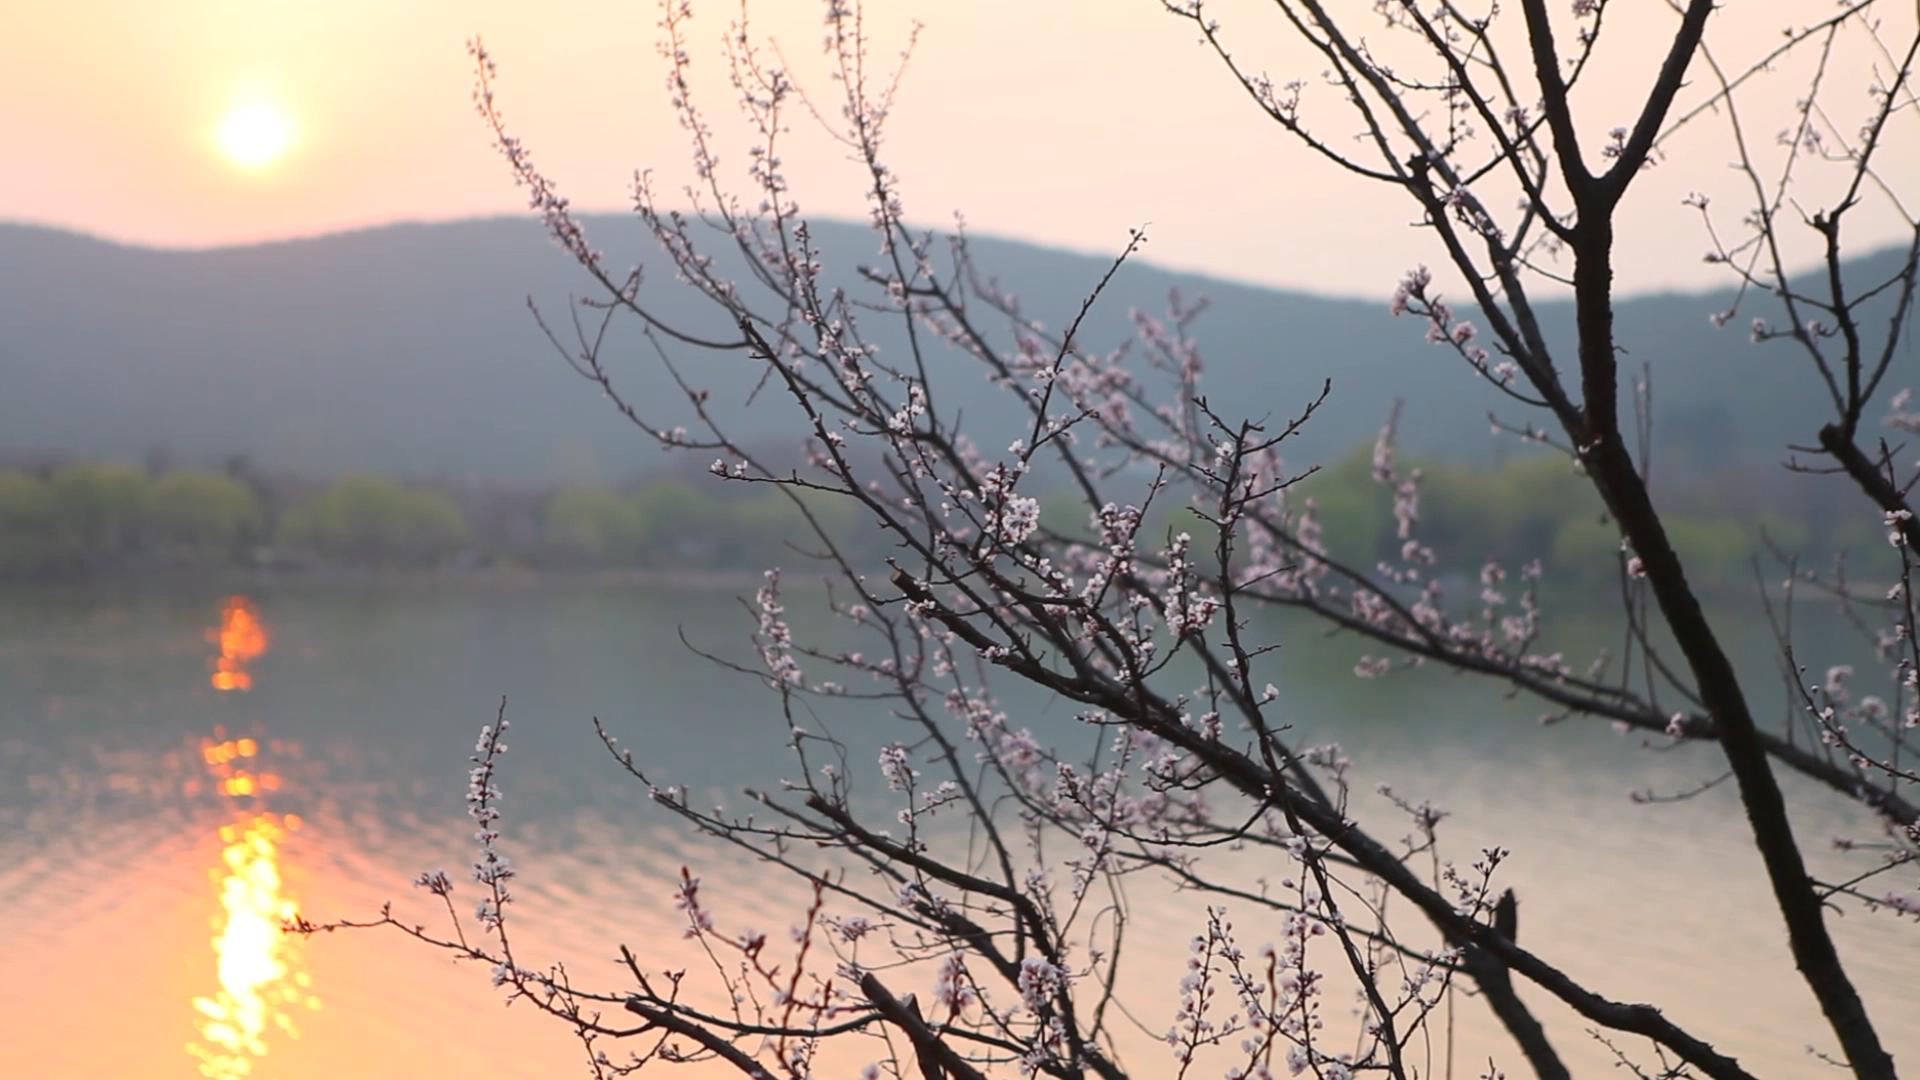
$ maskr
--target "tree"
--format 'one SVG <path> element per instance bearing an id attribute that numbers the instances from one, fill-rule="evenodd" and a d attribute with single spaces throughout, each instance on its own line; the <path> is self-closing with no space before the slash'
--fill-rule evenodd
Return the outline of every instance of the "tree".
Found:
<path id="1" fill-rule="evenodd" d="M 429 564 L 448 557 L 466 538 L 466 522 L 458 507 L 447 496 L 434 491 L 414 490 L 378 477 L 348 477 L 337 481 L 317 496 L 292 508 L 281 519 L 278 531 L 282 543 L 311 549 L 332 558 L 391 563 Z"/>
<path id="2" fill-rule="evenodd" d="M 572 488 L 558 492 L 548 501 L 544 516 L 544 530 L 546 541 L 572 557 L 597 562 L 634 563 L 645 548 L 646 523 L 641 508 L 632 500 L 610 490 L 598 488 Z"/>
<path id="3" fill-rule="evenodd" d="M 104 463 L 78 463 L 59 468 L 48 481 L 45 490 L 48 513 L 56 531 L 56 540 L 68 560 L 84 561 L 117 556 L 135 546 L 146 505 L 148 481 L 143 472 L 126 466 Z"/>
<path id="4" fill-rule="evenodd" d="M 1878 1027 L 1835 950 L 1830 909 L 1920 914 L 1913 894 L 1881 889 L 1915 864 L 1914 682 L 1912 477 L 1872 426 L 1912 311 L 1920 228 L 1874 162 L 1895 124 L 1914 120 L 1913 65 L 1920 34 L 1866 0 L 1794 29 L 1750 67 L 1724 67 L 1709 34 L 1725 18 L 1709 0 L 1676 3 L 1663 58 L 1622 124 L 1596 143 L 1575 117 L 1613 6 L 1603 0 L 1476 10 L 1389 0 L 1352 19 L 1315 0 L 1275 0 L 1278 27 L 1314 52 L 1321 82 L 1274 83 L 1244 63 L 1198 0 L 1166 4 L 1213 51 L 1267 119 L 1328 161 L 1410 207 L 1474 309 L 1456 311 L 1428 269 L 1409 270 L 1391 305 L 1518 410 L 1495 424 L 1563 452 L 1611 522 L 1625 654 L 1585 668 L 1544 649 L 1537 564 L 1447 565 L 1422 530 L 1422 474 L 1399 465 L 1389 419 L 1370 465 L 1398 547 L 1388 561 L 1333 549 L 1280 454 L 1320 401 L 1293 403 L 1289 421 L 1244 419 L 1206 397 L 1192 305 L 1140 319 L 1130 352 L 1102 352 L 1077 337 L 1106 280 L 1053 332 L 973 266 L 963 234 L 945 244 L 909 225 L 882 150 L 895 82 L 873 71 L 857 5 L 827 4 L 827 58 L 841 100 L 819 108 L 741 25 L 727 36 L 729 69 L 754 147 L 744 196 L 722 186 L 715 135 L 691 92 L 687 4 L 665 5 L 669 93 L 693 144 L 693 214 L 664 210 L 644 172 L 635 185 L 636 211 L 674 269 L 736 329 L 714 333 L 605 263 L 495 106 L 493 61 L 477 44 L 477 106 L 536 212 L 600 289 L 560 348 L 574 369 L 663 445 L 708 455 L 722 481 L 850 501 L 895 547 L 888 574 L 869 578 L 821 528 L 814 541 L 839 614 L 873 640 L 857 655 L 793 640 L 775 571 L 754 599 L 760 674 L 790 724 L 795 769 L 784 791 L 755 794 L 753 814 L 701 809 L 601 729 L 606 747 L 668 813 L 813 885 L 793 951 L 722 929 L 687 872 L 677 900 L 715 962 L 709 987 L 622 950 L 630 982 L 601 990 L 515 953 L 508 931 L 513 871 L 501 851 L 498 775 L 505 710 L 476 746 L 469 808 L 481 827 L 479 934 L 378 921 L 493 969 L 495 982 L 575 1027 L 601 1077 L 659 1062 L 707 1059 L 749 1076 L 809 1076 L 821 1047 L 852 1040 L 877 1061 L 868 1075 L 978 1077 L 997 1070 L 1107 1078 L 1221 1067 L 1230 1075 L 1426 1075 L 1413 1047 L 1441 1002 L 1463 987 L 1480 996 L 1537 1076 L 1571 1075 L 1534 1006 L 1544 997 L 1574 1011 L 1639 1076 L 1752 1076 L 1676 1009 L 1640 1004 L 1520 943 L 1496 848 L 1463 865 L 1441 859 L 1438 815 L 1406 802 L 1407 839 L 1385 839 L 1352 819 L 1347 764 L 1337 748 L 1297 746 L 1278 720 L 1251 611 L 1294 608 L 1367 641 L 1358 676 L 1432 663 L 1498 682 L 1561 713 L 1717 747 L 1740 798 L 1780 925 L 1832 1038 L 1822 1053 L 1863 1078 L 1895 1075 Z M 1612 303 L 1617 215 L 1675 132 L 1722 120 L 1753 201 L 1734 233 L 1698 198 L 1714 257 L 1774 310 L 1753 335 L 1805 353 L 1813 396 L 1793 464 L 1850 483 L 1885 524 L 1895 587 L 1864 596 L 1843 576 L 1795 575 L 1881 617 L 1888 696 L 1855 697 L 1845 669 L 1808 688 L 1781 619 L 1794 719 L 1774 728 L 1756 714 L 1765 676 L 1735 669 L 1650 480 L 1646 377 L 1623 377 Z M 1160 875 L 1272 921 L 1274 949 L 1256 957 L 1217 905 L 1198 913 L 1191 975 L 1168 998 L 1117 1004 L 1124 922 L 1102 917 L 1140 874 Z M 793 109 L 817 118 L 863 168 L 879 253 L 855 289 L 830 286 L 779 163 Z M 812 431 L 801 461 L 754 453 L 671 356 L 674 350 L 745 352 Z M 1784 55 L 1829 50 L 1848 36 L 1880 55 L 1865 99 L 1847 100 L 1818 63 L 1776 161 L 1753 152 L 1739 92 Z M 1798 773 L 1880 814 L 1888 834 L 1850 881 L 1814 881 L 1780 786 L 1780 772 Z M 887 701 L 915 732 L 878 755 L 898 814 L 882 825 L 852 795 L 869 778 L 801 710 L 826 710 L 852 686 Z M 1028 434 L 1003 451 L 975 446 L 940 404 L 948 348 L 1004 384 Z M 638 319 L 685 390 L 689 430 L 624 398 L 602 343 L 618 318 Z M 1083 751 L 1040 743 L 993 696 L 994 677 L 1030 683 L 1077 704 L 1095 742 Z M 1843 227 L 1868 199 L 1891 207 L 1907 237 L 1889 277 L 1860 283 L 1845 273 Z M 1119 1011 L 1168 1018 L 1173 1062 L 1124 1060 L 1113 1037 Z M 1077 491 L 1093 537 L 1045 527 L 1031 478 L 1047 468 Z M 1541 328 L 1535 296 L 1571 291 L 1578 331 L 1567 349 Z M 1329 973 L 1351 979 L 1365 1002 L 1355 1030 L 1330 1032 Z M 1785 254 L 1795 217 L 1821 241 L 1820 272 L 1792 274 Z M 866 328 L 884 318 L 907 324 L 907 352 L 879 355 Z M 1192 508 L 1206 528 L 1150 533 L 1145 522 L 1174 504 Z M 715 238 L 745 259 L 744 277 L 723 277 L 706 246 Z M 1263 874 L 1214 856 L 1227 847 L 1263 853 Z M 1920 431 L 1900 394 L 1888 422 Z M 417 884 L 447 898 L 453 882 L 429 872 Z M 1479 582 L 1456 598 L 1449 575 Z"/>
<path id="5" fill-rule="evenodd" d="M 0 547 L 0 571 L 9 574 L 27 574 L 57 563 L 60 551 L 46 484 L 29 473 L 0 470 L 0 537 L 5 537 L 4 547 Z"/>
<path id="6" fill-rule="evenodd" d="M 228 554 L 242 538 L 262 528 L 266 516 L 257 496 L 245 484 L 224 474 L 196 471 L 172 471 L 153 480 L 148 491 L 146 516 L 150 539 L 161 544 L 196 553 Z"/>

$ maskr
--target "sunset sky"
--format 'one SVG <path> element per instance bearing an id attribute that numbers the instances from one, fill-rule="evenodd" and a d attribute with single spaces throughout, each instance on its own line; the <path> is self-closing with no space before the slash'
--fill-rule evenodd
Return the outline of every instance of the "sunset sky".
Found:
<path id="1" fill-rule="evenodd" d="M 80 0 L 18 7 L 0 38 L 0 139 L 11 151 L 0 175 L 0 218 L 56 225 L 130 243 L 196 247 L 284 238 L 391 222 L 519 212 L 523 206 L 471 109 L 467 38 L 481 34 L 501 64 L 501 97 L 516 129 L 582 208 L 618 208 L 634 167 L 654 167 L 669 190 L 687 177 L 683 141 L 664 100 L 654 5 L 640 0 L 405 0 Z M 1313 160 L 1257 114 L 1221 68 L 1155 0 L 889 0 L 871 5 L 877 54 L 890 61 L 909 19 L 926 26 L 894 120 L 892 151 L 912 218 L 936 226 L 962 210 L 976 229 L 1089 251 L 1116 251 L 1133 225 L 1150 226 L 1149 258 L 1173 266 L 1314 290 L 1384 295 L 1407 265 L 1436 259 L 1427 236 L 1408 228 L 1408 205 Z M 1699 258 L 1706 244 L 1697 220 L 1678 200 L 1695 187 L 1733 197 L 1724 122 L 1708 120 L 1674 162 L 1650 172 L 1627 217 L 1619 277 L 1630 289 L 1718 280 Z M 1610 28 L 1614 49 L 1580 120 L 1597 145 L 1606 129 L 1625 122 L 1674 22 L 1662 3 L 1621 0 Z M 1251 63 L 1284 78 L 1318 73 L 1274 24 L 1269 5 L 1246 0 L 1214 4 Z M 761 0 L 752 11 L 760 34 L 784 40 L 793 68 L 826 90 L 818 49 L 821 6 L 811 0 Z M 1830 6 L 1746 3 L 1721 14 L 1714 33 L 1727 67 L 1742 67 L 1778 40 L 1788 7 L 1823 16 Z M 790 155 L 802 207 L 820 214 L 859 214 L 859 188 L 842 163 L 818 141 Z M 1743 112 L 1765 146 L 1785 123 L 1806 67 L 1791 63 L 1761 83 Z M 731 0 L 696 0 L 696 64 L 716 76 L 719 36 L 739 9 Z M 1836 59 L 1836 99 L 1859 112 L 1873 56 L 1859 43 Z M 717 76 L 702 87 L 737 168 L 747 141 L 730 121 L 729 90 Z M 1920 145 L 1911 125 L 1885 158 L 1889 177 L 1920 176 Z M 1892 237 L 1892 218 L 1860 219 L 1860 240 Z M 1378 25 L 1369 2 L 1343 0 L 1363 28 Z M 1884 14 L 1910 26 L 1910 3 Z"/>

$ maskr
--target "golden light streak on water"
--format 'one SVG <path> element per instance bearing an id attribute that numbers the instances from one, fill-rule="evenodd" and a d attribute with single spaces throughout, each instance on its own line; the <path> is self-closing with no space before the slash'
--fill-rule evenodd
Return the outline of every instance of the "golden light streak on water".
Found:
<path id="1" fill-rule="evenodd" d="M 213 921 L 218 991 L 191 999 L 200 1040 L 186 1045 L 202 1076 L 217 1080 L 236 1080 L 253 1076 L 257 1065 L 269 1052 L 269 1036 L 299 1037 L 292 1015 L 295 1008 L 318 1009 L 321 1001 L 311 993 L 311 978 L 295 966 L 295 941 L 282 932 L 283 925 L 298 916 L 298 904 L 286 893 L 280 863 L 282 843 L 303 826 L 298 814 L 275 814 L 264 809 L 265 796 L 281 788 L 280 775 L 260 768 L 261 744 L 252 736 L 228 737 L 225 727 L 216 727 L 212 738 L 202 739 L 201 754 L 220 793 L 237 801 L 235 821 L 220 828 L 221 864 L 210 874 L 218 888 L 221 912 Z M 266 652 L 270 638 L 251 600 L 236 595 L 225 601 L 221 624 L 208 632 L 208 639 L 221 647 L 210 682 L 220 691 L 249 690 L 253 680 L 245 665 Z"/>
<path id="2" fill-rule="evenodd" d="M 311 977 L 293 966 L 292 941 L 281 931 L 284 923 L 298 915 L 298 904 L 286 894 L 279 864 L 280 844 L 301 825 L 298 816 L 262 812 L 245 815 L 219 832 L 223 844 L 222 867 L 214 873 L 219 882 L 222 913 L 212 945 L 217 960 L 218 992 L 192 999 L 201 1040 L 186 1047 L 199 1062 L 201 1075 L 215 1080 L 234 1080 L 254 1076 L 256 1067 L 269 1051 L 269 1036 L 299 1037 L 292 1010 L 319 1008 L 319 999 L 311 993 Z"/>
<path id="3" fill-rule="evenodd" d="M 221 691 L 246 690 L 252 687 L 252 677 L 246 666 L 267 651 L 270 641 L 266 628 L 251 600 L 243 595 L 234 595 L 227 599 L 223 608 L 221 624 L 207 631 L 207 640 L 219 647 L 220 653 L 215 660 L 210 680 L 213 687 Z"/>

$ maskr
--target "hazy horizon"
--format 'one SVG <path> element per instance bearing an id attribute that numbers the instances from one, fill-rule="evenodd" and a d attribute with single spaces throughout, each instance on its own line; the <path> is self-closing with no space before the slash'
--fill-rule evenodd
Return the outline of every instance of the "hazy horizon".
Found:
<path id="1" fill-rule="evenodd" d="M 512 214 L 524 204 L 471 108 L 467 39 L 482 35 L 500 63 L 499 97 L 514 129 L 582 210 L 618 211 L 635 169 L 657 169 L 663 193 L 689 178 L 683 138 L 666 103 L 653 6 L 582 0 L 534 11 L 505 1 L 309 5 L 210 0 L 164 5 L 95 0 L 82 20 L 68 7 L 23 10 L 0 47 L 0 64 L 37 93 L 0 96 L 0 140 L 31 149 L 0 177 L 0 217 L 136 245 L 196 249 L 305 237 L 408 221 L 439 221 Z M 911 219 L 941 223 L 962 212 L 978 232 L 1084 253 L 1116 252 L 1136 225 L 1149 228 L 1148 259 L 1170 269 L 1335 295 L 1380 296 L 1414 263 L 1443 261 L 1395 193 L 1362 183 L 1312 155 L 1255 110 L 1219 63 L 1153 1 L 1067 0 L 1041 7 L 1004 0 L 957 6 L 902 0 L 868 16 L 876 61 L 891 65 L 912 21 L 925 24 L 892 119 L 889 152 Z M 1655 168 L 1640 183 L 1622 218 L 1618 281 L 1630 292 L 1726 283 L 1725 269 L 1701 264 L 1707 235 L 1682 198 L 1697 187 L 1720 196 L 1729 218 L 1745 206 L 1735 173 Z M 1610 16 L 1617 45 L 1587 77 L 1576 118 L 1594 146 L 1635 108 L 1654 65 L 1672 28 L 1668 11 L 1624 9 Z M 837 219 L 861 215 L 861 189 L 837 151 L 797 116 L 785 156 L 804 212 Z M 728 179 L 744 167 L 746 149 L 712 47 L 738 8 L 704 4 L 691 28 L 695 86 L 714 125 Z M 1311 79 L 1319 64 L 1292 51 L 1261 3 L 1232 0 L 1211 5 L 1252 69 Z M 803 86 L 824 87 L 815 4 L 763 5 L 753 12 L 756 37 L 780 39 Z M 1779 15 L 1741 11 L 1717 15 L 1713 39 L 1728 70 L 1739 71 L 1778 42 Z M 1742 115 L 1762 133 L 1789 122 L 1806 58 L 1792 57 L 1753 85 Z M 1696 160 L 1730 160 L 1723 120 L 1708 115 L 1672 147 Z M 1903 131 L 1880 150 L 1887 175 L 1920 174 L 1920 140 Z M 1888 242 L 1895 221 L 1864 208 L 1849 219 L 1856 251 Z M 1811 229 L 1787 231 L 1797 262 L 1812 257 Z M 1876 58 L 1840 50 L 1835 70 L 1861 71 Z M 1329 132 L 1349 123 L 1329 109 L 1320 114 Z"/>
<path id="2" fill-rule="evenodd" d="M 128 251 L 186 255 L 264 249 L 402 229 L 447 227 L 498 222 L 537 224 L 535 217 L 523 212 L 503 211 L 465 215 L 409 217 L 358 225 L 342 225 L 299 234 L 198 244 L 170 244 L 121 239 L 97 232 L 52 223 L 0 216 L 0 229 L 13 228 L 44 230 Z M 1268 282 L 1223 270 L 1189 267 L 1160 259 L 1149 249 L 1128 259 L 1131 265 L 1227 285 L 1328 300 L 1364 302 L 1384 298 L 1392 289 L 1349 290 Z M 1699 281 L 1665 282 L 1623 286 L 1616 291 L 1619 299 L 1702 296 L 1725 290 L 1729 282 L 1711 279 Z M 968 235 L 976 239 L 1017 245 L 1084 258 L 1113 258 L 1124 246 L 1124 240 L 1110 249 L 1081 247 L 968 227 Z M 629 210 L 586 210 L 579 214 L 587 228 L 612 224 L 610 218 L 626 219 L 619 223 L 642 227 Z M 1849 258 L 1872 258 L 1900 245 L 1893 240 L 1859 247 Z M 833 225 L 863 227 L 866 223 L 852 216 L 819 215 L 812 220 Z M 909 227 L 942 235 L 952 232 L 952 225 L 929 224 L 909 219 Z M 1795 274 L 1819 269 L 1818 259 L 1810 258 L 1789 264 Z"/>

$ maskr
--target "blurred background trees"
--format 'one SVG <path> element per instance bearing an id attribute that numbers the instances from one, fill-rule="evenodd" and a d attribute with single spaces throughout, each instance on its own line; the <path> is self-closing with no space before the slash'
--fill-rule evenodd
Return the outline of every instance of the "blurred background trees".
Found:
<path id="1" fill-rule="evenodd" d="M 426 569 L 448 564 L 520 566 L 553 571 L 622 570 L 750 571 L 782 560 L 811 533 L 794 503 L 772 491 L 740 493 L 673 474 L 642 475 L 623 484 L 526 490 L 354 474 L 329 482 L 296 476 L 255 474 L 241 463 L 224 470 L 177 468 L 155 474 L 120 463 L 84 461 L 39 468 L 0 468 L 0 578 L 96 573 L 135 566 L 201 568 L 261 564 Z M 1514 563 L 1537 557 L 1567 589 L 1611 589 L 1618 536 L 1592 492 L 1559 456 L 1521 453 L 1486 468 L 1435 458 L 1413 458 L 1430 498 L 1422 531 L 1450 549 Z M 1776 480 L 1770 487 L 1742 490 L 1700 486 L 1672 518 L 1676 543 L 1711 588 L 1743 589 L 1770 545 L 1820 558 L 1879 546 L 1872 522 L 1851 514 L 1816 537 L 1805 523 L 1818 509 L 1800 504 Z M 1357 446 L 1300 483 L 1301 493 L 1316 500 L 1329 543 L 1339 550 L 1386 559 L 1397 546 L 1390 507 L 1380 500 L 1369 477 L 1370 446 Z M 890 550 L 878 537 L 861 534 L 845 505 L 817 497 L 807 504 L 848 551 L 874 567 Z M 1043 524 L 1060 535 L 1092 536 L 1080 499 L 1062 487 L 1041 498 Z M 1208 524 L 1188 510 L 1167 506 L 1156 513 L 1147 533 L 1210 535 Z"/>

